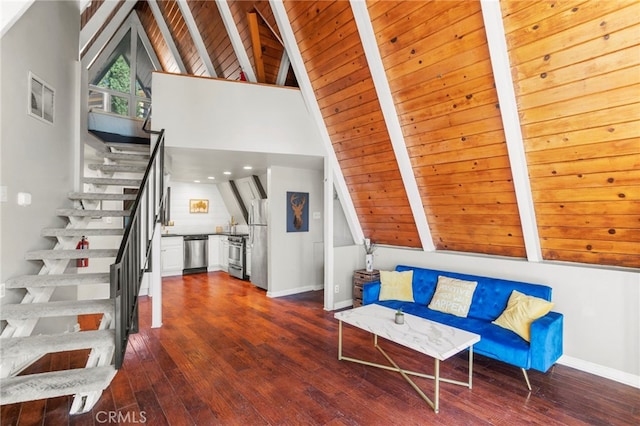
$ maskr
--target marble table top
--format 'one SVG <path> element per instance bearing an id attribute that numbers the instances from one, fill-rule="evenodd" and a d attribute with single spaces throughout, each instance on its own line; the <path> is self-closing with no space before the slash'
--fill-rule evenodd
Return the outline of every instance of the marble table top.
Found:
<path id="1" fill-rule="evenodd" d="M 442 361 L 480 341 L 480 335 L 405 313 L 405 323 L 400 325 L 395 323 L 395 310 L 390 308 L 375 304 L 371 304 L 333 314 L 335 318 L 351 325 L 370 332 L 374 334 Z"/>

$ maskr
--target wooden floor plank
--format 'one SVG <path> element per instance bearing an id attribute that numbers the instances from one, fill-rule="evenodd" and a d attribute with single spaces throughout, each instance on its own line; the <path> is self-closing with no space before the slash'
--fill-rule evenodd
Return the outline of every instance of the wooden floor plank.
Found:
<path id="1" fill-rule="evenodd" d="M 482 356 L 475 356 L 473 390 L 445 383 L 441 385 L 440 413 L 436 415 L 398 373 L 337 360 L 337 325 L 332 312 L 323 311 L 323 292 L 312 292 L 278 298 L 268 298 L 263 290 L 221 272 L 163 279 L 163 328 L 150 329 L 151 299 L 142 297 L 140 307 L 140 333 L 131 337 L 123 366 L 90 414 L 68 416 L 71 397 L 2 406 L 2 425 L 47 424 L 102 425 L 110 414 L 119 416 L 120 424 L 140 424 L 142 415 L 148 425 L 292 425 L 488 424 L 501 425 L 515 424 L 576 425 L 605 424 L 627 425 L 640 424 L 640 390 L 557 364 L 546 374 L 530 370 L 533 391 L 529 392 L 519 369 Z M 384 358 L 373 348 L 371 336 L 361 330 L 345 326 L 344 355 L 385 363 Z M 432 359 L 382 339 L 383 348 L 401 365 L 407 369 L 432 373 L 435 364 Z M 78 368 L 86 361 L 87 350 L 44 356 L 27 370 L 33 372 L 64 368 L 65 362 Z M 467 355 L 459 354 L 441 364 L 441 376 L 464 380 L 467 373 Z M 426 379 L 415 379 L 429 396 L 433 391 L 433 382 Z"/>

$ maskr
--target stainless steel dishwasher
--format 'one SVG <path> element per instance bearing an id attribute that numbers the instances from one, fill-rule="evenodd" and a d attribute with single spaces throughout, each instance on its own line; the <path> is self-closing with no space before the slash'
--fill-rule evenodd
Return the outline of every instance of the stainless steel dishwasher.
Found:
<path id="1" fill-rule="evenodd" d="M 203 272 L 207 272 L 208 264 L 208 235 L 189 235 L 184 237 L 184 265 L 183 274 L 189 274 Z"/>

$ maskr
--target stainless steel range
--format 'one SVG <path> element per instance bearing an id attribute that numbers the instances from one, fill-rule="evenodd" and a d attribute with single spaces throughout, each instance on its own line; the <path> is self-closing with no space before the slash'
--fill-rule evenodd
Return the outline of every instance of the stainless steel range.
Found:
<path id="1" fill-rule="evenodd" d="M 228 270 L 230 275 L 243 280 L 247 280 L 246 269 L 246 241 L 243 236 L 231 235 L 228 238 L 229 247 Z"/>

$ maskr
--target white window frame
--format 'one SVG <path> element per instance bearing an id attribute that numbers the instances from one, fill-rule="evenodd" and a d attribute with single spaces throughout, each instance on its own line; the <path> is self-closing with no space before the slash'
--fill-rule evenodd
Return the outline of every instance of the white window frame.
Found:
<path id="1" fill-rule="evenodd" d="M 55 89 L 41 78 L 30 71 L 28 75 L 27 112 L 31 116 L 45 123 L 52 125 L 54 124 L 55 114 Z"/>

